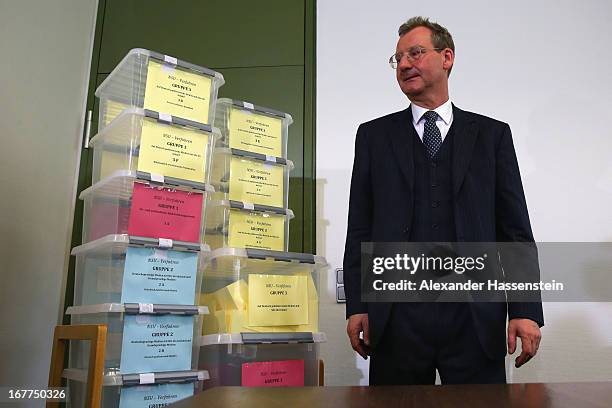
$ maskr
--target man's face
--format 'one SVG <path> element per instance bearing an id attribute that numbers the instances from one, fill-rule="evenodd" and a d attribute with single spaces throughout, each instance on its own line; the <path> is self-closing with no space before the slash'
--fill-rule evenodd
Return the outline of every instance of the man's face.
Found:
<path id="1" fill-rule="evenodd" d="M 402 57 L 397 66 L 396 71 L 397 80 L 401 89 L 409 98 L 426 96 L 427 93 L 432 93 L 439 92 L 441 88 L 446 89 L 447 80 L 447 70 L 452 64 L 452 59 L 449 63 L 449 57 L 447 52 L 440 52 L 435 50 L 431 40 L 431 31 L 425 27 L 417 27 L 401 36 L 398 41 L 396 48 L 396 54 L 400 54 L 405 52 L 414 47 L 421 47 L 429 50 L 420 56 L 417 61 L 411 62 L 406 56 Z"/>

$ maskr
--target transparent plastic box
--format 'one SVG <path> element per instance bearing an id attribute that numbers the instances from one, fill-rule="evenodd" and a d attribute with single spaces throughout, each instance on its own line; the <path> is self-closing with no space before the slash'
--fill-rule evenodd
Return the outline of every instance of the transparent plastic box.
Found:
<path id="1" fill-rule="evenodd" d="M 288 248 L 289 230 L 289 221 L 294 217 L 293 212 L 289 209 L 257 205 L 230 200 L 211 200 L 207 206 L 205 217 L 205 236 L 206 242 L 212 250 L 224 247 L 239 247 L 283 251 Z"/>
<path id="2" fill-rule="evenodd" d="M 209 379 L 209 374 L 206 370 L 183 371 L 152 373 L 144 379 L 138 374 L 107 374 L 103 378 L 100 408 L 118 408 L 123 405 L 132 408 L 149 408 L 153 406 L 163 406 L 195 394 L 203 390 L 203 386 Z M 87 371 L 79 369 L 65 369 L 62 376 L 68 380 L 68 390 L 69 400 L 67 406 L 73 408 L 86 408 Z"/>
<path id="3" fill-rule="evenodd" d="M 219 143 L 219 147 L 226 147 L 253 152 L 276 157 L 287 158 L 288 129 L 293 120 L 290 114 L 252 104 L 248 102 L 224 98 L 220 98 L 217 103 L 214 125 L 220 129 L 222 137 Z"/>
<path id="4" fill-rule="evenodd" d="M 147 175 L 135 172 L 120 170 L 83 191 L 80 196 L 84 203 L 84 210 L 82 239 L 84 243 L 112 234 L 126 234 L 154 238 L 161 238 L 189 242 L 202 242 L 204 231 L 202 219 L 209 194 L 214 193 L 214 188 L 207 184 L 162 177 L 159 182 L 147 180 Z"/>
<path id="5" fill-rule="evenodd" d="M 236 248 L 222 248 L 212 251 L 204 271 L 200 304 L 208 306 L 209 314 L 204 316 L 203 335 L 223 333 L 264 333 L 319 332 L 319 275 L 327 266 L 326 259 L 318 255 Z"/>
<path id="6" fill-rule="evenodd" d="M 143 108 L 206 124 L 212 124 L 214 118 L 218 90 L 225 82 L 222 74 L 206 68 L 146 49 L 132 49 L 128 53 L 97 89 L 95 94 L 100 100 L 98 129 L 104 128 L 123 110 L 130 107 Z"/>
<path id="7" fill-rule="evenodd" d="M 209 312 L 206 306 L 137 304 L 133 303 L 108 303 L 94 305 L 72 306 L 67 308 L 66 314 L 71 315 L 71 324 L 107 324 L 107 338 L 105 356 L 104 374 L 128 374 L 170 371 L 182 371 L 194 369 L 198 358 L 198 348 L 193 339 L 202 331 L 202 317 Z M 69 368 L 88 370 L 90 349 L 90 341 L 70 340 Z"/>
<path id="8" fill-rule="evenodd" d="M 320 343 L 325 342 L 326 338 L 325 333 L 245 333 L 237 334 L 206 335 L 199 338 L 198 343 L 200 347 L 198 368 L 207 370 L 211 379 L 204 384 L 205 389 L 218 386 L 318 386 L 319 377 Z"/>
<path id="9" fill-rule="evenodd" d="M 215 189 L 215 199 L 222 200 L 231 200 L 283 208 L 288 208 L 289 180 L 289 173 L 294 167 L 293 162 L 279 157 L 267 156 L 242 150 L 226 148 L 217 148 L 214 154 L 211 182 Z"/>
<path id="10" fill-rule="evenodd" d="M 196 303 L 200 292 L 202 263 L 207 259 L 206 255 L 211 251 L 203 244 L 174 241 L 171 246 L 161 246 L 158 239 L 131 236 L 125 235 L 109 235 L 73 248 L 72 253 L 76 258 L 74 301 L 75 306 L 108 303 L 142 302 L 153 303 L 166 303 L 192 305 Z M 127 287 L 124 293 L 124 283 Z"/>
<path id="11" fill-rule="evenodd" d="M 146 174 L 156 174 L 203 183 L 209 183 L 211 159 L 216 140 L 221 136 L 219 130 L 208 125 L 199 123 L 168 115 L 165 116 L 153 111 L 136 108 L 128 108 L 120 113 L 112 122 L 91 139 L 90 144 L 93 148 L 94 153 L 92 183 L 96 183 L 118 170 L 140 171 Z"/>

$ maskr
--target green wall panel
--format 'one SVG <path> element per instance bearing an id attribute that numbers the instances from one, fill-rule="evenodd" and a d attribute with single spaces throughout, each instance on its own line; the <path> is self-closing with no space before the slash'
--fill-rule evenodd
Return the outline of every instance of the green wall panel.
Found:
<path id="1" fill-rule="evenodd" d="M 142 1 L 128 0 L 107 0 L 101 48 L 99 73 L 109 73 L 130 48 L 145 48 L 155 50 L 194 63 L 212 68 L 259 66 L 304 65 L 304 1 L 271 0 L 259 1 L 235 0 L 184 0 L 176 2 L 157 0 Z"/>

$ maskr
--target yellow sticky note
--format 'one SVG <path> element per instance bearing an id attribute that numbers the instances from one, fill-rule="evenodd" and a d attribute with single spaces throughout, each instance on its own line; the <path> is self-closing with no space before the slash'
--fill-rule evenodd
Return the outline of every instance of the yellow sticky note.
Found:
<path id="1" fill-rule="evenodd" d="M 228 333 L 236 333 L 252 331 L 248 328 L 246 324 L 247 314 L 246 310 L 231 310 L 226 312 L 226 317 L 228 324 L 226 328 Z"/>
<path id="2" fill-rule="evenodd" d="M 305 276 L 268 275 L 258 274 L 250 274 L 248 278 L 248 326 L 271 326 L 302 325 L 308 323 L 308 310 L 307 281 Z"/>
<path id="3" fill-rule="evenodd" d="M 163 64 L 153 59 L 149 59 L 144 100 L 144 108 L 203 123 L 209 123 L 210 96 L 212 81 L 210 77 L 176 67 Z"/>
<path id="4" fill-rule="evenodd" d="M 232 155 L 230 163 L 229 199 L 233 200 L 277 207 L 285 207 L 284 198 L 284 166 L 280 165 L 276 165 L 256 160 L 251 160 Z"/>
<path id="5" fill-rule="evenodd" d="M 138 164 L 138 171 L 146 172 L 198 182 L 205 183 L 205 159 L 208 147 L 209 135 L 196 130 L 160 123 L 153 119 L 145 118 L 143 121 Z"/>
<path id="6" fill-rule="evenodd" d="M 209 310 L 209 313 L 212 313 L 217 310 L 220 309 L 220 305 L 219 305 L 215 296 L 211 293 L 206 293 L 208 294 L 200 294 L 199 306 L 200 305 L 207 306 Z"/>
<path id="7" fill-rule="evenodd" d="M 218 303 L 220 309 L 227 310 L 236 309 L 243 310 L 247 307 L 248 291 L 247 283 L 242 279 L 237 281 L 214 292 L 213 296 Z"/>
<path id="8" fill-rule="evenodd" d="M 244 211 L 231 209 L 229 219 L 229 227 L 228 246 L 242 248 L 254 248 L 270 250 L 285 251 L 285 216 L 275 214 Z"/>
<path id="9" fill-rule="evenodd" d="M 230 148 L 234 148 L 278 157 L 282 156 L 282 119 L 260 114 L 247 110 L 236 108 L 231 108 L 229 118 L 229 126 Z"/>

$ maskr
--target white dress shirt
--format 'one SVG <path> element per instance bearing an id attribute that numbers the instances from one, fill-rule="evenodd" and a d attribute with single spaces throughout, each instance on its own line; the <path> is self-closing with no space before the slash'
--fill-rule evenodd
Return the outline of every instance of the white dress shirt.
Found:
<path id="1" fill-rule="evenodd" d="M 453 121 L 453 113 L 451 100 L 450 99 L 435 109 L 433 109 L 438 115 L 436 122 L 436 124 L 440 131 L 442 140 L 443 142 Z M 411 102 L 411 108 L 413 120 L 413 124 L 416 131 L 422 142 L 423 138 L 425 119 L 423 116 L 429 109 L 421 107 Z"/>

